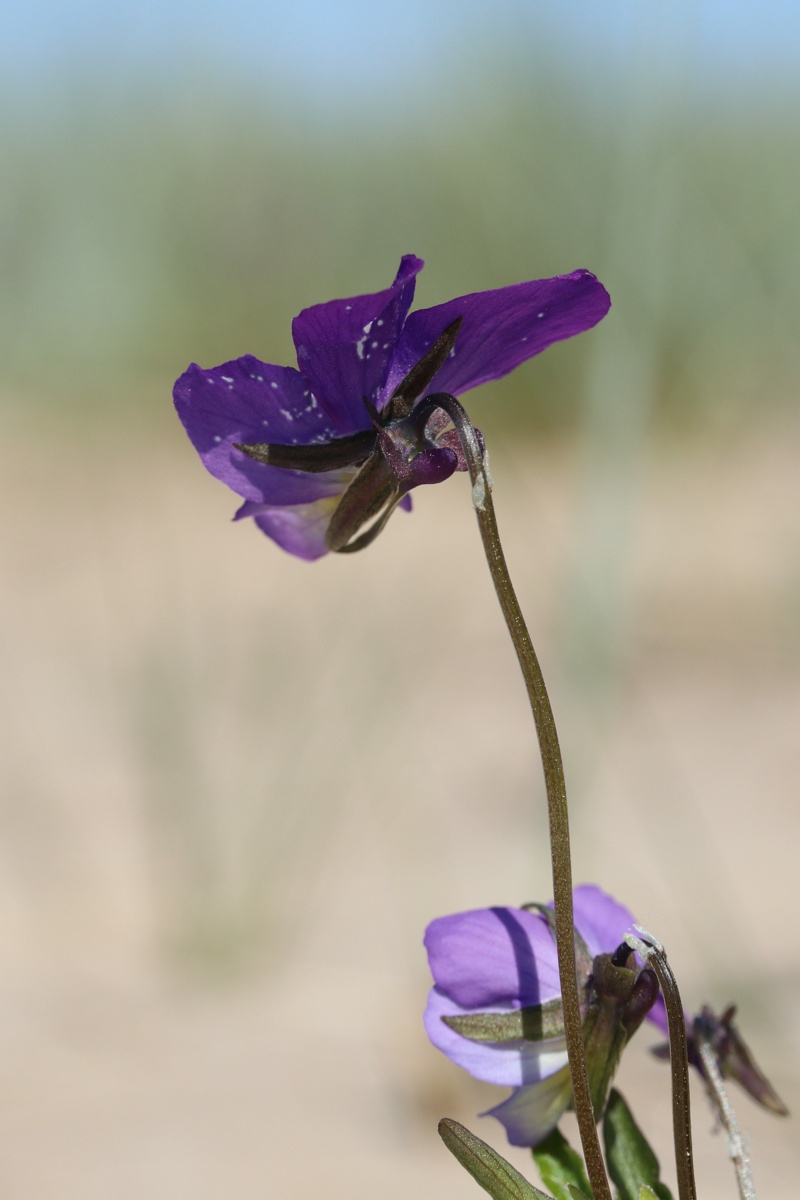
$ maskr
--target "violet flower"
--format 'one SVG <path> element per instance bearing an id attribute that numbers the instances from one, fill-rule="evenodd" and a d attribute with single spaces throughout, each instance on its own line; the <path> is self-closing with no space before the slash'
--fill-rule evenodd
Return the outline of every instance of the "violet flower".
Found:
<path id="1" fill-rule="evenodd" d="M 319 304 L 303 310 L 292 324 L 299 369 L 268 364 L 248 355 L 207 370 L 193 363 L 174 385 L 176 409 L 207 470 L 244 499 L 234 519 L 252 517 L 261 530 L 285 549 L 306 560 L 314 560 L 330 550 L 357 549 L 371 541 L 399 503 L 408 509 L 412 487 L 442 481 L 466 465 L 456 436 L 440 413 L 414 412 L 433 388 L 456 395 L 501 376 L 554 343 L 593 327 L 607 312 L 611 302 L 603 286 L 588 270 L 472 294 L 408 315 L 422 261 L 406 254 L 392 285 L 382 292 Z M 355 536 L 372 519 L 369 533 Z"/>
<path id="2" fill-rule="evenodd" d="M 478 1079 L 515 1088 L 510 1097 L 487 1113 L 502 1121 L 511 1145 L 534 1146 L 553 1130 L 571 1102 L 571 1084 L 561 1008 L 559 977 L 551 908 L 525 909 L 498 907 L 461 913 L 434 920 L 426 929 L 425 944 L 434 981 L 424 1016 L 426 1032 L 433 1045 Z M 664 1024 L 657 982 L 651 970 L 640 970 L 632 951 L 623 943 L 623 935 L 634 926 L 632 914 L 597 886 L 584 885 L 574 889 L 575 940 L 588 1075 L 595 1112 L 599 1118 L 623 1047 L 647 1014 L 660 1025 Z"/>

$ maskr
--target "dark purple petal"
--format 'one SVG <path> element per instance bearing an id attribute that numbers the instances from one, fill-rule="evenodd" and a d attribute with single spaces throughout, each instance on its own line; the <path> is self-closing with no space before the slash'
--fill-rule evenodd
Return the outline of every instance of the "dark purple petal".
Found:
<path id="1" fill-rule="evenodd" d="M 286 445 L 323 443 L 335 437 L 354 431 L 331 422 L 297 370 L 265 364 L 249 355 L 206 371 L 193 363 L 174 385 L 175 406 L 189 436 L 209 472 L 247 500 L 257 503 L 296 504 L 311 502 L 335 490 L 326 474 L 314 475 L 259 464 L 234 447 L 234 443 L 271 442 Z"/>
<path id="2" fill-rule="evenodd" d="M 463 296 L 435 307 L 415 312 L 407 320 L 394 357 L 385 390 L 386 397 L 454 319 L 462 316 L 463 322 L 451 355 L 436 375 L 429 391 L 445 391 L 456 395 L 485 382 L 500 378 L 528 359 L 555 343 L 593 327 L 609 311 L 610 299 L 605 289 L 591 272 L 579 270 L 566 275 Z"/>
<path id="3" fill-rule="evenodd" d="M 370 427 L 370 420 L 363 403 L 365 397 L 375 404 L 381 393 L 396 343 L 413 298 L 416 278 L 424 263 L 412 255 L 405 255 L 401 261 L 397 276 L 391 287 L 378 293 L 332 301 L 306 308 L 294 319 L 292 329 L 300 369 L 310 388 L 330 414 L 346 422 L 350 432 Z"/>
<path id="4" fill-rule="evenodd" d="M 572 1095 L 569 1068 L 564 1066 L 560 1071 L 550 1075 L 539 1083 L 517 1088 L 506 1101 L 481 1115 L 495 1117 L 505 1126 L 509 1144 L 526 1147 L 537 1145 L 554 1129 L 569 1104 Z"/>
<path id="5" fill-rule="evenodd" d="M 425 936 L 425 944 L 434 981 L 438 988 L 458 1004 L 467 1009 L 478 1009 L 504 1002 L 516 1007 L 542 1003 L 558 997 L 560 992 L 555 943 L 544 917 L 525 910 L 498 907 L 471 911 L 435 919 L 428 927 Z"/>
<path id="6" fill-rule="evenodd" d="M 634 918 L 628 909 L 621 905 L 611 896 L 595 885 L 580 885 L 573 890 L 574 925 L 583 938 L 592 957 L 604 953 L 613 953 L 622 942 L 626 933 L 633 932 Z"/>
<path id="7" fill-rule="evenodd" d="M 235 519 L 252 517 L 259 528 L 285 550 L 307 561 L 314 561 L 328 552 L 325 536 L 332 515 L 340 499 L 338 495 L 321 499 L 313 503 L 293 506 L 243 505 L 237 513 Z"/>
<path id="8" fill-rule="evenodd" d="M 454 1031 L 441 1019 L 446 1016 L 463 1015 L 467 1011 L 435 987 L 430 991 L 424 1018 L 425 1028 L 430 1041 L 456 1064 L 466 1070 L 476 1078 L 499 1085 L 514 1086 L 535 1082 L 560 1069 L 567 1063 L 566 1043 L 564 1038 L 554 1038 L 536 1042 L 522 1040 L 496 1045 L 473 1041 Z M 509 1012 L 511 1005 L 500 1006 L 496 1005 L 480 1010 L 486 1012 Z"/>

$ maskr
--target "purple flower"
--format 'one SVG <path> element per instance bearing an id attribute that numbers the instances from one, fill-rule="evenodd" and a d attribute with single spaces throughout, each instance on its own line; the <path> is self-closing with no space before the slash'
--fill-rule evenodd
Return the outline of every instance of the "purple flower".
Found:
<path id="1" fill-rule="evenodd" d="M 406 254 L 392 285 L 382 292 L 315 305 L 302 311 L 292 324 L 299 368 L 268 365 L 249 355 L 207 370 L 193 363 L 174 385 L 176 409 L 207 470 L 244 499 L 234 519 L 252 517 L 261 530 L 291 553 L 311 561 L 333 549 L 358 548 L 372 538 L 398 504 L 410 508 L 409 491 L 420 484 L 440 482 L 465 465 L 454 432 L 438 414 L 414 421 L 414 411 L 432 388 L 456 395 L 501 376 L 554 343 L 593 327 L 607 312 L 611 302 L 603 286 L 588 270 L 472 294 L 408 315 L 422 261 Z M 363 525 L 374 518 L 370 533 L 352 541 Z"/>
<path id="2" fill-rule="evenodd" d="M 434 981 L 423 1020 L 430 1042 L 476 1078 L 515 1089 L 509 1098 L 488 1112 L 502 1122 L 512 1145 L 534 1146 L 551 1132 L 571 1102 L 571 1087 L 560 999 L 560 989 L 552 911 L 497 907 L 466 912 L 433 920 L 426 930 L 425 944 Z M 641 970 L 622 939 L 635 923 L 629 911 L 593 884 L 574 889 L 575 936 L 588 1074 L 596 1113 L 601 1113 L 622 1048 L 658 998 L 658 986 L 652 971 Z M 651 1015 L 661 1025 L 658 1005 Z"/>

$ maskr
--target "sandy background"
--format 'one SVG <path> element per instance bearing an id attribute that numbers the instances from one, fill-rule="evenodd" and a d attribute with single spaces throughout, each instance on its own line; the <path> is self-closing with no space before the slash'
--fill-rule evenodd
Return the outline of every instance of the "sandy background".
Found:
<path id="1" fill-rule="evenodd" d="M 420 936 L 432 916 L 468 907 L 551 897 L 540 773 L 521 683 L 494 603 L 463 479 L 419 494 L 413 518 L 399 514 L 368 553 L 308 566 L 285 557 L 250 527 L 228 525 L 232 499 L 201 470 L 168 412 L 146 439 L 123 429 L 77 436 L 54 422 L 47 432 L 12 405 L 0 447 L 2 584 L 0 939 L 2 1032 L 0 1192 L 4 1200 L 218 1200 L 477 1195 L 435 1136 L 438 1116 L 457 1116 L 502 1150 L 502 1129 L 473 1115 L 502 1094 L 470 1080 L 427 1045 L 420 1020 L 428 982 Z M 688 1007 L 739 1001 L 743 1033 L 790 1109 L 800 1107 L 796 874 L 800 761 L 800 483 L 797 426 L 785 419 L 744 437 L 660 441 L 637 457 L 636 472 L 597 465 L 578 439 L 495 451 L 496 498 L 508 556 L 549 680 L 571 785 L 576 880 L 596 880 L 623 900 L 666 943 Z M 799 1163 L 794 1125 L 763 1114 L 737 1094 L 763 1197 L 790 1200 Z M 646 1051 L 655 1038 L 644 1030 L 628 1053 L 618 1081 L 653 1138 L 671 1180 L 668 1074 Z M 707 1200 L 735 1194 L 722 1143 L 699 1089 L 695 1104 L 700 1194 Z"/>

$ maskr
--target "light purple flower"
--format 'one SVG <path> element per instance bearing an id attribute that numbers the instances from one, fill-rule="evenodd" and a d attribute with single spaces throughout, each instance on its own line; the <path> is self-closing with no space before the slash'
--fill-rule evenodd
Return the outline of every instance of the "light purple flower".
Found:
<path id="1" fill-rule="evenodd" d="M 309 561 L 337 548 L 371 518 L 380 529 L 397 504 L 409 507 L 408 491 L 419 484 L 440 482 L 465 465 L 454 436 L 442 420 L 413 421 L 414 408 L 434 389 L 456 395 L 501 376 L 554 343 L 593 327 L 607 312 L 611 302 L 603 286 L 588 270 L 472 294 L 408 315 L 422 261 L 406 254 L 391 286 L 382 292 L 323 303 L 303 310 L 292 324 L 299 369 L 266 364 L 249 355 L 207 370 L 193 363 L 174 385 L 176 409 L 207 470 L 244 499 L 235 519 L 252 517 L 261 530 L 288 551 Z"/>
<path id="2" fill-rule="evenodd" d="M 515 1088 L 511 1097 L 488 1112 L 504 1123 L 510 1143 L 529 1147 L 547 1137 L 571 1102 L 571 1088 L 561 1009 L 557 955 L 551 920 L 544 911 L 500 907 L 470 911 L 436 919 L 427 928 L 424 940 L 435 985 L 431 990 L 423 1020 L 431 1043 L 478 1079 Z M 621 1005 L 596 994 L 595 972 L 619 969 L 606 958 L 613 955 L 635 923 L 630 912 L 595 885 L 583 885 L 573 890 L 576 947 L 585 1035 L 592 1021 L 596 1036 L 590 1039 L 594 1061 L 589 1062 L 590 1083 L 596 1079 L 599 1094 L 607 1090 L 621 1047 L 647 1013 L 661 1025 L 660 1003 L 652 1008 L 659 989 L 650 971 L 630 970 L 630 997 Z M 596 1016 L 606 1003 L 603 1031 Z"/>

